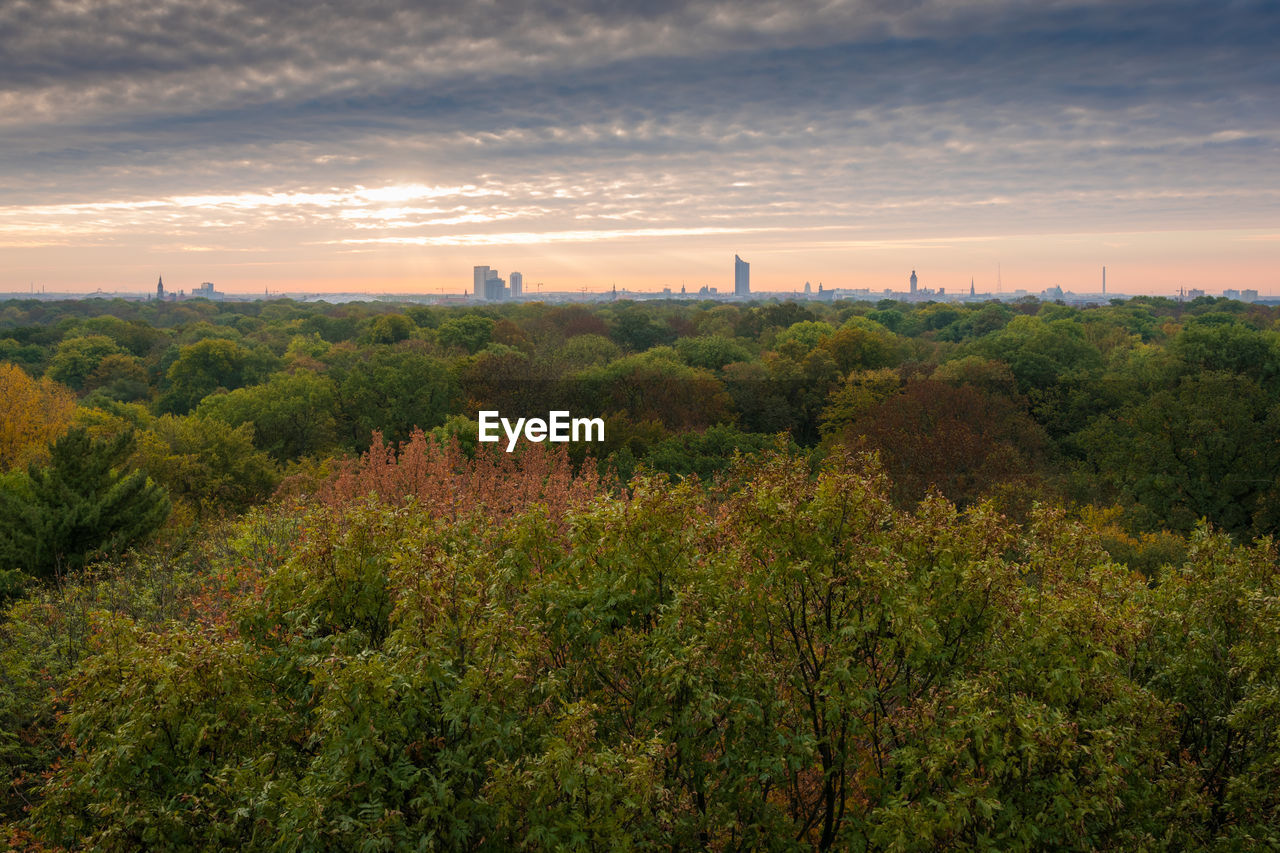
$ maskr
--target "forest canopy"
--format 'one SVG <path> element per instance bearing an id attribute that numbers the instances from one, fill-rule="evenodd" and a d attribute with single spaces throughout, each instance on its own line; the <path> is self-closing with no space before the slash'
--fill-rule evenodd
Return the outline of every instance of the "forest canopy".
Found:
<path id="1" fill-rule="evenodd" d="M 0 765 L 12 780 L 0 799 L 0 838 L 19 848 L 426 849 L 1244 849 L 1280 845 L 1280 665 L 1276 545 L 1280 503 L 1280 308 L 1221 300 L 1140 298 L 1084 308 L 1028 300 L 1012 303 L 614 301 L 563 305 L 529 302 L 460 307 L 381 303 L 31 301 L 0 302 Z M 604 442 L 522 446 L 513 454 L 476 443 L 478 411 L 541 417 L 554 408 L 606 421 Z"/>

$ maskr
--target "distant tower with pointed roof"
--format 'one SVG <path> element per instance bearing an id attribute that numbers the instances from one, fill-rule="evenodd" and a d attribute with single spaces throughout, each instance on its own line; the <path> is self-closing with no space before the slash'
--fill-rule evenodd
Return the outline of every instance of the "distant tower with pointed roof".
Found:
<path id="1" fill-rule="evenodd" d="M 917 275 L 915 270 L 913 270 L 909 280 L 910 293 L 914 295 L 917 291 L 918 281 Z"/>
<path id="2" fill-rule="evenodd" d="M 159 276 L 156 291 L 156 297 L 158 301 L 163 301 L 165 297 L 165 294 L 162 276 Z"/>

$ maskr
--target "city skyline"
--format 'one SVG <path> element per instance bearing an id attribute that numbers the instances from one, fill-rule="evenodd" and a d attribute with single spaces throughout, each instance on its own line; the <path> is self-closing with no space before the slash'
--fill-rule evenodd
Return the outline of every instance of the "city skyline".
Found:
<path id="1" fill-rule="evenodd" d="M 239 0 L 203 3 L 114 1 L 90 6 L 10 4 L 0 8 L 0 27 L 12 35 L 0 75 L 0 291 L 148 290 L 161 272 L 174 289 L 212 281 L 223 291 L 462 293 L 477 262 L 525 273 L 524 289 L 653 291 L 736 286 L 725 258 L 750 257 L 752 292 L 797 292 L 808 280 L 831 288 L 902 289 L 905 270 L 918 269 L 922 287 L 961 291 L 1096 290 L 1105 264 L 1110 292 L 1174 294 L 1180 289 L 1275 291 L 1280 263 L 1280 74 L 1266 57 L 1280 36 L 1280 8 L 1268 3 L 921 2 L 902 9 L 876 2 L 821 3 L 661 4 L 642 11 L 593 2 L 523 6 L 511 17 L 459 5 L 382 4 L 369 15 Z"/>

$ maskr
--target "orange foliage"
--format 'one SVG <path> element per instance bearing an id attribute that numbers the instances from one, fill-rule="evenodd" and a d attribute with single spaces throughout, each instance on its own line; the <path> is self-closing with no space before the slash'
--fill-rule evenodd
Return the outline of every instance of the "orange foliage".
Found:
<path id="1" fill-rule="evenodd" d="M 371 494 L 393 503 L 412 497 L 436 517 L 456 519 L 481 510 L 490 519 L 508 518 L 535 504 L 545 505 L 552 519 L 560 519 L 568 510 L 582 505 L 607 490 L 590 459 L 575 474 L 564 445 L 531 444 L 512 454 L 495 447 L 481 446 L 473 459 L 462 452 L 454 438 L 443 444 L 417 430 L 397 448 L 384 442 L 381 434 L 375 431 L 370 449 L 357 460 L 344 461 L 335 475 L 321 487 L 316 497 L 330 506 L 343 506 Z"/>
<path id="2" fill-rule="evenodd" d="M 47 378 L 36 381 L 14 364 L 0 363 L 0 470 L 9 470 L 22 466 L 40 456 L 69 426 L 75 410 L 75 398 L 70 390 Z"/>

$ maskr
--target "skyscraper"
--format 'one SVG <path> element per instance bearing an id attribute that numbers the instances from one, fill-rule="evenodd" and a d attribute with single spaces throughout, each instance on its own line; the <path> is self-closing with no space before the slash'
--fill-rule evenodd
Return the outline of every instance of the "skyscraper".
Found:
<path id="1" fill-rule="evenodd" d="M 735 254 L 735 289 L 734 291 L 736 296 L 744 296 L 749 295 L 750 291 L 749 280 L 749 263 L 743 261 L 739 256 Z"/>
<path id="2" fill-rule="evenodd" d="M 490 268 L 486 265 L 474 267 L 474 289 L 473 294 L 474 298 L 481 299 L 486 298 L 486 292 L 485 283 L 489 277 Z"/>
<path id="3" fill-rule="evenodd" d="M 914 295 L 917 291 L 918 281 L 916 271 L 913 270 L 910 277 L 909 283 L 910 289 L 910 293 Z"/>
<path id="4" fill-rule="evenodd" d="M 522 294 L 523 280 L 522 273 L 516 271 L 512 271 L 509 277 L 509 284 L 510 296 L 513 298 L 519 298 Z"/>
<path id="5" fill-rule="evenodd" d="M 500 278 L 496 270 L 486 268 L 486 279 L 484 285 L 484 299 L 494 301 L 502 300 L 506 298 L 507 292 L 504 279 Z"/>

